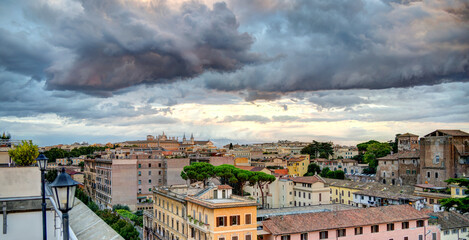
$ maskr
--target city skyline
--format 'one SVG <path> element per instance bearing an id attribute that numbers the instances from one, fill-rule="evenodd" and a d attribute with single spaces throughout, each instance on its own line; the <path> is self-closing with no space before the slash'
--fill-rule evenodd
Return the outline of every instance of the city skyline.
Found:
<path id="1" fill-rule="evenodd" d="M 13 139 L 31 139 L 40 146 L 79 142 L 102 143 L 144 139 L 147 134 L 157 135 L 165 131 L 169 137 L 193 133 L 197 140 L 211 139 L 218 145 L 233 143 L 271 142 L 279 140 L 322 141 L 351 145 L 372 139 L 382 141 L 393 140 L 395 134 L 409 132 L 422 136 L 438 129 L 458 129 L 469 132 L 469 30 L 467 5 L 462 1 L 347 1 L 340 3 L 325 1 L 211 1 L 117 1 L 83 2 L 67 0 L 43 1 L 6 1 L 0 9 L 0 75 L 0 131 L 11 132 Z"/>

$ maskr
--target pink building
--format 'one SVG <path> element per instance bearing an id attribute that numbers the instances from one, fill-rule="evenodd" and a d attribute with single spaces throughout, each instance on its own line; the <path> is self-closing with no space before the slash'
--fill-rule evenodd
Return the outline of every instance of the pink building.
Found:
<path id="1" fill-rule="evenodd" d="M 263 222 L 263 229 L 267 234 L 262 237 L 266 240 L 307 240 L 328 239 L 351 240 L 440 240 L 440 234 L 437 226 L 429 226 L 428 223 L 429 216 L 425 213 L 417 210 L 408 205 L 394 205 L 390 206 L 339 211 L 297 214 L 271 217 Z"/>

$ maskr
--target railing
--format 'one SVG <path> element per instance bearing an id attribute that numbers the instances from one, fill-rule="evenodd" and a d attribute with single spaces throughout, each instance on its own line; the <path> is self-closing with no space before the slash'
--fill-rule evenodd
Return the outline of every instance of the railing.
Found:
<path id="1" fill-rule="evenodd" d="M 195 219 L 191 217 L 189 217 L 188 220 L 189 225 L 203 232 L 208 233 L 209 231 L 209 225 Z"/>

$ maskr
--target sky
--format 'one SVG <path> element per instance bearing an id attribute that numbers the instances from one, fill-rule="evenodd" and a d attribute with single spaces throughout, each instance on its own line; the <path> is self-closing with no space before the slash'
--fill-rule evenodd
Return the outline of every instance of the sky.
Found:
<path id="1" fill-rule="evenodd" d="M 338 144 L 351 145 L 372 139 L 386 141 L 394 139 L 395 134 L 409 132 L 422 136 L 438 129 L 458 129 L 469 132 L 469 2 L 465 0 L 340 0 L 228 0 L 224 1 L 146 0 L 3 0 L 0 9 L 0 132 L 9 132 L 13 139 L 29 139 L 41 146 L 79 142 L 102 143 L 144 139 L 149 135 L 188 136 L 192 133 L 199 140 L 211 139 L 218 146 L 228 143 L 274 142 L 278 140 L 331 141 Z"/>

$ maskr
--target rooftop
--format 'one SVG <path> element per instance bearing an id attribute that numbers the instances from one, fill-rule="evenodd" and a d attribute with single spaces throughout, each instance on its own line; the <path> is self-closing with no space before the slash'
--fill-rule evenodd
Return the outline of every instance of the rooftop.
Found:
<path id="1" fill-rule="evenodd" d="M 389 160 L 408 159 L 416 159 L 420 157 L 420 151 L 418 150 L 414 150 L 416 151 L 405 151 L 397 153 L 391 154 L 387 154 L 389 155 L 376 159 L 380 161 L 385 160 Z"/>
<path id="2" fill-rule="evenodd" d="M 358 207 L 350 206 L 352 205 L 338 204 L 326 204 L 324 205 L 299 206 L 297 207 L 288 207 L 268 209 L 258 209 L 257 212 L 257 216 L 260 217 L 276 216 L 285 215 L 305 213 L 319 212 L 332 211 L 343 210 L 354 209 L 358 209 Z"/>
<path id="3" fill-rule="evenodd" d="M 391 206 L 359 209 L 337 211 L 299 214 L 280 216 L 276 216 L 264 221 L 263 224 L 265 230 L 275 235 L 308 232 L 331 229 L 364 226 L 386 223 L 408 221 L 412 220 L 429 219 L 428 215 L 417 210 L 408 205 L 395 205 Z"/>
<path id="4" fill-rule="evenodd" d="M 465 227 L 469 227 L 469 220 L 467 217 L 457 213 L 453 212 L 449 212 L 445 211 L 446 212 L 440 212 L 434 213 L 436 212 L 429 213 L 430 218 L 430 223 L 436 223 L 440 225 L 442 230 L 452 229 L 457 228 Z"/>

